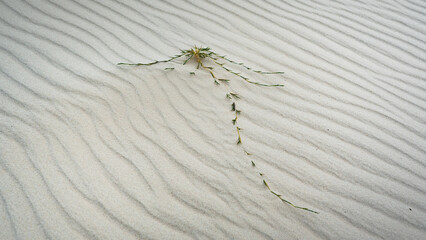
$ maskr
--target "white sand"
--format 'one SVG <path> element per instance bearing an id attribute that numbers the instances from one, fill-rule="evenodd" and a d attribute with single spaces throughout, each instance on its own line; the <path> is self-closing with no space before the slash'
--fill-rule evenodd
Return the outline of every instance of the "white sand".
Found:
<path id="1" fill-rule="evenodd" d="M 82 0 L 3 0 L 0 6 L 0 239 L 424 239 L 426 231 L 426 2 L 421 0 L 336 1 L 220 1 L 170 0 L 166 1 Z M 198 69 L 191 77 L 196 63 L 155 65 L 147 68 L 118 68 L 117 62 L 146 62 L 174 55 L 195 44 L 209 46 L 215 51 L 254 68 L 270 71 L 285 71 L 284 75 L 259 75 L 243 71 L 250 79 L 272 83 L 284 83 L 284 88 L 268 88 L 249 85 L 234 76 L 229 86 L 243 97 L 237 103 L 242 112 L 239 121 L 243 146 L 236 146 L 236 134 L 225 86 L 215 86 L 209 74 Z M 319 215 L 294 208 L 268 193 L 257 171 L 265 173 L 264 178 L 273 189 L 295 204 L 317 210 Z M 174 71 L 163 71 L 164 67 L 175 67 Z M 246 157 L 243 147 L 254 155 Z"/>

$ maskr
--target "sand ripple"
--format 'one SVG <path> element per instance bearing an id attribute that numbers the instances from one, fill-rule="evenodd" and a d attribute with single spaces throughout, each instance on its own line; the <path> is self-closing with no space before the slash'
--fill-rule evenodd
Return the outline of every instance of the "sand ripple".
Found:
<path id="1" fill-rule="evenodd" d="M 0 239 L 422 239 L 426 234 L 426 33 L 425 1 L 371 1 L 285 1 L 273 0 L 259 1 L 167 0 L 163 1 L 81 0 L 52 1 L 2 0 L 0 6 L 0 227 Z M 231 122 L 233 116 L 223 88 L 214 85 L 208 73 L 198 70 L 192 77 L 193 65 L 156 65 L 149 68 L 118 68 L 117 62 L 144 62 L 166 58 L 194 44 L 208 46 L 219 53 L 258 69 L 286 72 L 281 76 L 261 76 L 248 72 L 249 78 L 272 83 L 284 83 L 284 88 L 251 87 L 235 78 L 229 85 L 243 97 L 239 102 L 242 113 L 240 120 L 244 145 L 253 155 L 246 156 L 242 148 L 235 145 L 236 134 Z M 318 215 L 296 209 L 282 203 L 265 189 L 262 179 L 251 165 L 252 159 L 273 188 L 294 203 L 320 211 Z M 163 67 L 175 67 L 175 71 L 163 71 Z"/>

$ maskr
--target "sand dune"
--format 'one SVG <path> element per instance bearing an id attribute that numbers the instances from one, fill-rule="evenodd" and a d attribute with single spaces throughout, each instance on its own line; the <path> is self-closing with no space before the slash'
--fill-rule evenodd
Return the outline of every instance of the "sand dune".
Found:
<path id="1" fill-rule="evenodd" d="M 283 1 L 275 0 L 201 1 L 185 0 L 175 1 L 71 0 L 55 1 L 1 0 L 0 5 L 0 227 L 0 239 L 424 239 L 426 229 L 426 3 L 420 0 L 362 1 Z M 209 72 L 195 69 L 196 63 L 168 63 L 146 67 L 117 67 L 117 62 L 147 62 L 165 59 L 195 45 L 205 46 L 234 60 L 264 71 L 284 71 L 285 75 L 261 75 L 233 66 L 252 80 L 286 85 L 270 88 L 251 85 L 218 69 L 216 74 L 231 78 L 229 85 L 215 86 Z M 224 96 L 230 88 L 241 96 L 238 105 L 242 112 L 239 118 L 243 145 L 236 145 L 237 134 L 232 122 L 231 101 Z M 315 214 L 292 207 L 271 194 L 263 184 L 263 179 L 286 199 L 319 212 Z"/>

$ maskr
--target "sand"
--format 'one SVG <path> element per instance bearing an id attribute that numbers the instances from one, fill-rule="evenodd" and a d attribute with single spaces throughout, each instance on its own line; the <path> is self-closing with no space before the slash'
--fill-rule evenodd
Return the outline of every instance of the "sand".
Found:
<path id="1" fill-rule="evenodd" d="M 203 1 L 45 0 L 3 0 L 0 6 L 0 239 L 424 239 L 426 229 L 426 3 L 420 0 L 368 1 L 285 1 L 271 0 Z M 251 85 L 218 69 L 216 74 L 231 78 L 229 85 L 216 86 L 208 72 L 197 69 L 194 60 L 183 66 L 179 62 L 145 67 L 117 67 L 117 62 L 146 62 L 165 59 L 195 45 L 210 47 L 214 51 L 253 68 L 268 71 L 284 71 L 284 75 L 260 75 L 237 67 L 233 67 L 254 81 L 285 84 L 274 88 Z M 232 121 L 231 101 L 224 96 L 230 89 L 241 96 L 237 103 L 241 113 L 238 120 L 243 145 L 236 145 L 237 133 Z M 264 185 L 263 180 L 275 191 L 293 203 L 320 212 L 316 214 L 291 207 L 272 195 Z"/>

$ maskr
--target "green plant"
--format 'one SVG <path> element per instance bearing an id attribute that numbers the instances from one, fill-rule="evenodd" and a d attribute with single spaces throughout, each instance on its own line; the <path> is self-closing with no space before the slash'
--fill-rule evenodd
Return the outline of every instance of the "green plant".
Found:
<path id="1" fill-rule="evenodd" d="M 249 79 L 240 73 L 233 70 L 224 64 L 229 63 L 240 66 L 245 69 L 260 74 L 283 74 L 283 72 L 268 72 L 255 70 L 245 65 L 244 63 L 236 62 L 223 55 L 220 55 L 214 52 L 208 47 L 197 47 L 195 46 L 188 50 L 181 50 L 181 53 L 174 56 L 166 60 L 156 61 L 148 63 L 119 63 L 116 65 L 127 66 L 149 66 L 161 63 L 168 63 L 180 58 L 185 58 L 182 65 L 184 65 L 194 58 L 197 64 L 197 69 L 201 68 L 209 72 L 214 81 L 215 84 L 219 85 L 222 83 L 226 83 L 231 80 L 223 78 L 218 78 L 213 71 L 214 67 L 205 65 L 207 60 L 224 70 L 234 75 L 248 83 L 255 85 L 269 87 L 282 87 L 282 84 L 266 84 L 249 80 Z M 235 116 L 232 120 L 233 125 L 235 125 L 238 137 L 236 144 L 241 146 L 242 142 L 240 132 L 242 130 L 237 123 L 238 117 L 241 113 L 241 109 L 237 109 L 236 102 L 241 97 L 236 93 L 232 92 L 228 92 L 225 97 L 232 101 L 231 110 L 235 112 Z M 269 185 L 264 178 L 264 174 L 259 172 L 259 174 L 262 178 L 264 184 L 271 193 L 277 197 L 283 202 L 288 204 L 296 208 L 316 213 L 316 211 L 295 205 L 288 201 L 271 189 Z M 163 70 L 173 70 L 174 68 L 167 67 Z M 248 152 L 244 149 L 244 152 L 248 155 L 253 155 Z M 252 166 L 256 167 L 255 163 L 251 161 Z M 195 72 L 190 72 L 191 75 L 195 75 Z"/>

